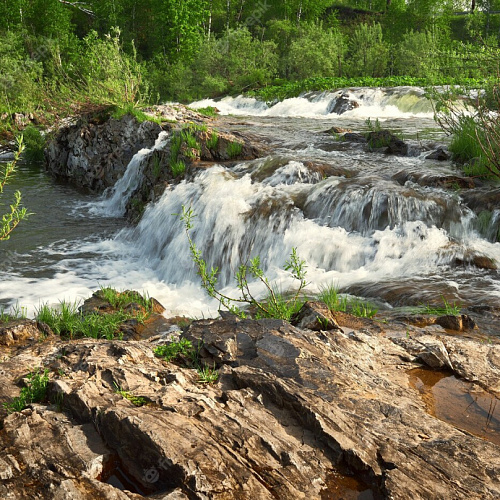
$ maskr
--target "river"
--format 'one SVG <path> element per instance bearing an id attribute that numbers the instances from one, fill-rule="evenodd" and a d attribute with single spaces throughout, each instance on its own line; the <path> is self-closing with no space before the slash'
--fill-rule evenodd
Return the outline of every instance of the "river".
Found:
<path id="1" fill-rule="evenodd" d="M 43 303 L 55 304 L 62 300 L 80 301 L 101 286 L 144 291 L 160 300 L 169 314 L 202 317 L 217 315 L 217 304 L 201 291 L 178 215 L 183 204 L 190 205 L 197 214 L 193 237 L 209 263 L 221 268 L 220 281 L 226 292 L 236 294 L 232 273 L 240 261 L 260 254 L 266 273 L 284 292 L 295 284 L 282 267 L 293 246 L 307 263 L 308 295 L 314 295 L 323 286 L 334 283 L 341 291 L 369 299 L 383 309 L 388 309 L 449 301 L 470 310 L 480 307 L 500 308 L 500 285 L 498 271 L 457 264 L 476 254 L 500 262 L 500 243 L 495 241 L 500 209 L 492 212 L 487 228 L 465 203 L 462 190 L 438 187 L 425 180 L 458 173 L 451 163 L 425 159 L 429 152 L 448 141 L 433 120 L 431 108 L 420 89 L 404 88 L 395 90 L 351 89 L 360 106 L 339 116 L 328 112 L 334 95 L 318 93 L 288 100 L 271 107 L 248 98 L 227 98 L 219 102 L 202 101 L 191 106 L 215 105 L 221 111 L 220 126 L 251 134 L 268 145 L 267 157 L 229 167 L 216 165 L 201 171 L 193 180 L 168 189 L 156 204 L 148 206 L 138 227 L 128 227 L 119 210 L 123 205 L 116 191 L 102 198 L 82 193 L 53 181 L 36 167 L 23 164 L 9 189 L 22 189 L 25 204 L 33 214 L 15 233 L 10 241 L 0 244 L 0 303 L 7 307 L 17 302 L 31 314 Z M 404 157 L 365 152 L 361 145 L 343 142 L 323 131 L 335 126 L 362 132 L 377 122 L 400 135 L 410 144 L 410 154 Z M 257 295 L 265 292 L 256 282 L 252 287 Z M 487 334 L 500 334 L 491 326 Z M 117 189 L 126 197 L 126 187 Z"/>

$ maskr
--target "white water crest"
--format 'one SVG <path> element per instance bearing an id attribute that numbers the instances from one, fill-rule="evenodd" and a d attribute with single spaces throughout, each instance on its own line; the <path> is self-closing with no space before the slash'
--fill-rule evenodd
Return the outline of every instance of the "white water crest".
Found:
<path id="1" fill-rule="evenodd" d="M 430 102 L 425 96 L 424 90 L 418 87 L 398 87 L 396 88 L 355 88 L 343 89 L 333 92 L 308 92 L 294 98 L 289 98 L 271 105 L 253 98 L 241 96 L 235 97 L 226 97 L 220 100 L 207 99 L 191 103 L 190 106 L 196 109 L 209 106 L 215 107 L 224 115 L 286 117 L 302 117 L 323 119 L 327 118 L 336 119 L 342 118 L 349 119 L 380 119 L 414 117 L 431 118 L 434 113 Z M 333 111 L 339 99 L 351 101 L 355 107 L 339 115 Z"/>
<path id="2" fill-rule="evenodd" d="M 151 155 L 153 151 L 163 148 L 169 140 L 169 133 L 161 131 L 154 145 L 151 149 L 144 148 L 137 152 L 130 161 L 124 174 L 116 183 L 112 188 L 108 188 L 103 194 L 101 201 L 90 206 L 90 213 L 97 215 L 103 215 L 115 217 L 121 217 L 125 215 L 127 203 L 133 193 L 139 187 L 145 159 Z"/>
<path id="3" fill-rule="evenodd" d="M 194 182 L 184 182 L 166 191 L 157 203 L 149 206 L 137 228 L 124 231 L 120 237 L 131 242 L 141 254 L 141 260 L 150 264 L 160 279 L 174 283 L 197 282 L 196 271 L 188 251 L 188 242 L 178 215 L 183 205 L 191 207 L 196 214 L 192 237 L 209 264 L 220 269 L 220 284 L 236 294 L 232 277 L 239 264 L 255 256 L 261 256 L 263 268 L 285 290 L 296 285 L 282 268 L 293 246 L 307 262 L 311 290 L 333 282 L 342 288 L 363 281 L 398 280 L 437 273 L 443 267 L 473 250 L 480 250 L 484 255 L 500 261 L 500 244 L 486 244 L 467 222 L 473 215 L 450 195 L 438 204 L 438 196 L 427 200 L 419 193 L 403 189 L 384 196 L 384 186 L 359 189 L 359 196 L 351 193 L 343 178 L 330 177 L 313 184 L 301 184 L 299 179 L 292 190 L 282 172 L 289 169 L 299 173 L 298 162 L 292 161 L 288 166 L 278 168 L 268 179 L 272 182 L 253 182 L 250 174 L 237 175 L 230 169 L 216 166 L 200 173 Z M 454 213 L 459 231 L 439 227 L 450 213 Z M 297 207 L 295 198 L 298 192 L 305 197 L 304 212 Z M 254 284 L 257 293 L 264 291 L 260 285 Z"/>

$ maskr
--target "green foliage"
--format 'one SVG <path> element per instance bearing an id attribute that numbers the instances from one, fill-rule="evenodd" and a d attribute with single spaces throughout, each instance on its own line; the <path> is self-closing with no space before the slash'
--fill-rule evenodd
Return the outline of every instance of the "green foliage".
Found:
<path id="1" fill-rule="evenodd" d="M 300 28 L 300 32 L 296 39 L 291 42 L 288 54 L 288 74 L 295 79 L 302 79 L 310 77 L 319 77 L 327 75 L 332 76 L 342 76 L 345 51 L 347 47 L 342 33 L 335 29 L 324 28 L 322 23 L 303 23 Z"/>
<path id="2" fill-rule="evenodd" d="M 177 342 L 172 342 L 169 344 L 159 346 L 154 349 L 154 353 L 158 356 L 163 358 L 169 362 L 174 361 L 186 363 L 193 367 L 197 370 L 199 382 L 203 384 L 213 384 L 218 380 L 219 374 L 214 364 L 212 367 L 200 361 L 201 342 L 196 349 L 189 340 L 182 338 Z"/>
<path id="3" fill-rule="evenodd" d="M 345 296 L 341 296 L 339 293 L 338 288 L 332 284 L 322 288 L 318 297 L 320 301 L 324 302 L 332 312 L 339 311 L 344 312 L 348 312 L 353 315 L 358 317 L 371 318 L 377 314 L 378 310 L 374 305 L 369 302 L 360 300 L 356 298 L 349 298 Z"/>
<path id="4" fill-rule="evenodd" d="M 133 303 L 139 304 L 142 307 L 147 311 L 152 312 L 153 310 L 153 300 L 147 294 L 143 295 L 138 292 L 128 290 L 120 292 L 115 289 L 108 287 L 101 287 L 97 294 L 103 299 L 110 303 L 111 306 L 116 309 L 122 309 Z"/>
<path id="5" fill-rule="evenodd" d="M 162 357 L 169 362 L 174 360 L 178 360 L 181 355 L 189 358 L 191 352 L 193 351 L 193 347 L 191 341 L 183 338 L 176 342 L 172 342 L 169 344 L 159 346 L 154 349 L 154 353 L 158 356 Z"/>
<path id="6" fill-rule="evenodd" d="M 133 405 L 137 407 L 141 407 L 148 404 L 149 400 L 141 396 L 137 396 L 128 391 L 123 390 L 120 386 L 115 383 L 115 392 L 120 395 L 124 398 L 130 401 Z"/>
<path id="7" fill-rule="evenodd" d="M 213 129 L 210 136 L 206 142 L 207 149 L 214 150 L 217 148 L 218 144 L 219 138 L 217 130 Z"/>
<path id="8" fill-rule="evenodd" d="M 18 412 L 23 410 L 30 404 L 44 401 L 47 396 L 47 391 L 49 379 L 49 372 L 46 368 L 42 373 L 40 370 L 30 372 L 27 376 L 26 386 L 21 389 L 20 396 L 14 398 L 10 401 L 2 404 L 9 414 L 14 412 Z"/>
<path id="9" fill-rule="evenodd" d="M 112 118 L 118 120 L 127 115 L 131 115 L 140 123 L 147 121 L 152 121 L 161 124 L 161 119 L 146 114 L 142 111 L 136 107 L 135 103 L 126 103 L 121 106 L 115 106 L 111 114 Z"/>
<path id="10" fill-rule="evenodd" d="M 366 75 L 374 77 L 380 77 L 384 76 L 388 61 L 389 51 L 388 47 L 383 41 L 382 26 L 377 23 L 372 26 L 362 23 L 356 27 L 349 41 L 349 52 L 348 61 L 345 67 L 346 73 L 350 76 L 361 76 Z"/>
<path id="11" fill-rule="evenodd" d="M 427 305 L 422 306 L 422 310 L 423 314 L 435 315 L 439 316 L 444 315 L 451 315 L 456 316 L 461 314 L 461 308 L 460 304 L 452 303 L 448 302 L 443 295 L 443 306 Z"/>
<path id="12" fill-rule="evenodd" d="M 25 154 L 25 159 L 29 162 L 40 163 L 44 161 L 44 151 L 46 144 L 46 140 L 37 127 L 30 125 L 24 129 L 23 134 L 24 142 L 26 147 Z"/>
<path id="13" fill-rule="evenodd" d="M 461 164 L 465 174 L 484 177 L 500 178 L 500 118 L 497 111 L 500 105 L 500 88 L 497 83 L 486 87 L 486 92 L 479 94 L 476 98 L 464 100 L 461 95 L 468 93 L 462 89 L 452 89 L 446 93 L 436 93 L 432 95 L 436 112 L 435 117 L 439 124 L 448 134 L 452 135 L 452 140 L 449 148 L 453 155 L 453 159 Z"/>
<path id="14" fill-rule="evenodd" d="M 21 193 L 17 190 L 14 194 L 14 202 L 9 206 L 10 210 L 2 216 L 0 223 L 0 242 L 10 238 L 11 234 L 20 223 L 30 215 L 25 207 L 21 207 Z M 23 135 L 17 138 L 18 148 L 14 156 L 14 160 L 8 163 L 2 168 L 0 168 L 0 198 L 3 193 L 4 188 L 9 179 L 15 171 L 16 165 L 20 158 L 24 150 Z"/>
<path id="15" fill-rule="evenodd" d="M 237 286 L 241 295 L 237 298 L 230 297 L 217 290 L 218 277 L 218 269 L 213 267 L 209 270 L 200 250 L 196 246 L 189 233 L 193 227 L 193 220 L 196 216 L 191 208 L 187 209 L 183 204 L 181 214 L 177 214 L 184 225 L 185 232 L 188 240 L 191 256 L 201 280 L 202 287 L 209 296 L 218 300 L 220 307 L 224 307 L 232 313 L 244 318 L 247 314 L 237 306 L 243 304 L 255 309 L 257 317 L 273 317 L 286 320 L 290 311 L 297 306 L 301 292 L 306 285 L 306 263 L 297 255 L 296 248 L 292 248 L 289 258 L 283 266 L 299 284 L 298 288 L 295 293 L 285 300 L 282 295 L 278 295 L 261 268 L 260 260 L 258 256 L 251 259 L 246 263 L 240 265 L 235 275 Z M 258 301 L 251 293 L 248 280 L 250 277 L 263 283 L 268 292 L 268 296 L 265 301 Z"/>
<path id="16" fill-rule="evenodd" d="M 36 319 L 48 325 L 56 335 L 70 339 L 86 337 L 91 338 L 121 339 L 123 335 L 120 329 L 121 325 L 128 320 L 134 319 L 142 323 L 152 311 L 152 301 L 135 292 L 125 292 L 119 293 L 111 289 L 102 288 L 100 292 L 110 303 L 114 303 L 117 311 L 101 314 L 94 312 L 83 315 L 77 303 L 69 303 L 62 301 L 59 308 L 52 308 L 45 304 L 36 311 Z M 135 312 L 121 309 L 131 303 L 138 303 L 146 309 L 145 313 L 141 311 Z"/>
<path id="17" fill-rule="evenodd" d="M 217 116 L 217 112 L 216 108 L 210 106 L 206 106 L 208 107 L 200 108 L 196 109 L 195 111 L 205 116 L 209 117 L 213 117 Z"/>
<path id="18" fill-rule="evenodd" d="M 178 177 L 184 174 L 186 169 L 186 164 L 181 160 L 171 160 L 170 162 L 170 166 L 172 173 L 173 177 Z"/>
<path id="19" fill-rule="evenodd" d="M 7 312 L 4 307 L 0 307 L 0 323 L 4 323 L 8 322 L 12 320 L 25 319 L 26 317 L 26 308 L 19 305 L 19 303 L 17 303 L 11 307 Z"/>
<path id="20" fill-rule="evenodd" d="M 227 146 L 227 152 L 229 157 L 232 158 L 236 158 L 241 155 L 243 149 L 243 145 L 241 143 L 237 142 L 230 142 Z"/>
<path id="21" fill-rule="evenodd" d="M 215 368 L 215 364 L 211 367 L 206 364 L 197 369 L 199 379 L 199 383 L 204 384 L 212 384 L 216 383 L 219 377 L 219 371 Z"/>
<path id="22" fill-rule="evenodd" d="M 181 131 L 181 140 L 186 144 L 189 149 L 195 149 L 199 151 L 202 149 L 197 141 L 196 137 L 194 137 L 189 129 L 185 129 Z"/>

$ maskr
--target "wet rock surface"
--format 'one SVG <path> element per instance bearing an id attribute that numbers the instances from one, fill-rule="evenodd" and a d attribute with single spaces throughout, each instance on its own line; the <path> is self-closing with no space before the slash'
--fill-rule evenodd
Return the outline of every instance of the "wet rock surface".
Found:
<path id="1" fill-rule="evenodd" d="M 35 341 L 3 355 L 0 367 L 0 400 L 4 402 L 19 392 L 20 381 L 37 366 L 50 370 L 49 400 L 8 416 L 2 409 L 3 428 L 0 432 L 0 497 L 18 499 L 53 498 L 201 498 L 281 498 L 335 498 L 332 477 L 346 478 L 374 498 L 411 499 L 486 499 L 500 496 L 500 447 L 433 417 L 411 382 L 409 372 L 420 365 L 444 368 L 500 396 L 500 346 L 449 336 L 437 336 L 424 330 L 391 339 L 369 319 L 349 328 L 347 315 L 336 317 L 343 329 L 313 331 L 278 320 L 241 320 L 225 315 L 226 319 L 194 321 L 181 335 L 198 346 L 201 362 L 219 370 L 219 379 L 214 385 L 202 384 L 196 370 L 181 362 L 168 362 L 152 354 L 155 346 L 170 342 L 171 334 L 165 330 L 147 339 L 126 341 L 111 340 Z M 122 393 L 142 398 L 140 407 Z M 109 477 L 121 477 L 121 490 Z"/>
<path id="2" fill-rule="evenodd" d="M 140 123 L 129 114 L 118 120 L 112 118 L 103 120 L 98 117 L 79 119 L 76 123 L 60 129 L 45 150 L 46 167 L 49 173 L 58 179 L 66 181 L 83 189 L 98 193 L 113 185 L 124 173 L 128 164 L 132 158 L 140 149 L 152 147 L 161 129 L 160 125 L 151 121 Z"/>

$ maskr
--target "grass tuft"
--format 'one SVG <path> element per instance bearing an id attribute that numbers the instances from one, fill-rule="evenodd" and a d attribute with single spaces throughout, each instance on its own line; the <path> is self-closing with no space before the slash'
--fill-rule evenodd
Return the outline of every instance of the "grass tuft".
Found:
<path id="1" fill-rule="evenodd" d="M 18 412 L 23 410 L 30 404 L 44 401 L 47 396 L 47 391 L 49 379 L 49 370 L 45 369 L 42 373 L 40 370 L 28 373 L 27 378 L 26 386 L 21 389 L 20 396 L 14 398 L 10 401 L 2 404 L 9 414 L 14 412 Z"/>

